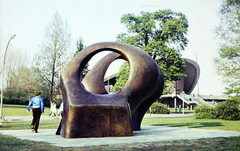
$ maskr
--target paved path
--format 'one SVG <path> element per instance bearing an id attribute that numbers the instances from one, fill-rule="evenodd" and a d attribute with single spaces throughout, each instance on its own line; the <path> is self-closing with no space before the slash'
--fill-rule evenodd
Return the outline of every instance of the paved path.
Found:
<path id="1" fill-rule="evenodd" d="M 128 137 L 112 137 L 90 138 L 82 138 L 66 139 L 59 136 L 55 135 L 55 129 L 39 129 L 39 133 L 34 133 L 30 130 L 0 130 L 0 133 L 4 135 L 11 135 L 18 138 L 22 139 L 26 139 L 39 142 L 40 141 L 48 142 L 55 146 L 66 147 L 79 147 L 86 146 L 101 145 L 131 143 L 152 142 L 163 141 L 189 139 L 195 139 L 206 138 L 219 137 L 240 136 L 240 132 L 227 131 L 217 130 L 207 130 L 192 128 L 178 128 L 174 127 L 154 126 L 142 126 L 142 131 L 134 131 L 134 136 Z"/>
<path id="2" fill-rule="evenodd" d="M 194 114 L 193 113 L 189 114 L 179 114 L 174 113 L 170 114 L 145 114 L 144 117 L 146 119 L 161 118 L 194 118 Z"/>

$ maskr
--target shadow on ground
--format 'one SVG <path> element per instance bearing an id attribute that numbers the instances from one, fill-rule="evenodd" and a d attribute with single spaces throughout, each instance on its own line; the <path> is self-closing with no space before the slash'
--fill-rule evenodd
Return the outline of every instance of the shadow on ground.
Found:
<path id="1" fill-rule="evenodd" d="M 195 122 L 193 123 L 176 123 L 160 124 L 153 124 L 150 126 L 160 126 L 175 127 L 182 127 L 195 128 L 210 127 L 225 126 L 221 124 L 223 123 L 217 122 Z"/>

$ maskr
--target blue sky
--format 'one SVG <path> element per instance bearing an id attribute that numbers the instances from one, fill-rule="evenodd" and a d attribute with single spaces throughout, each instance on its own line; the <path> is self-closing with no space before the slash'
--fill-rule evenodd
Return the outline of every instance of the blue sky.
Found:
<path id="1" fill-rule="evenodd" d="M 118 33 L 126 32 L 126 26 L 120 23 L 120 19 L 123 14 L 132 13 L 136 15 L 140 14 L 141 11 L 152 12 L 161 9 L 170 9 L 173 11 L 185 13 L 189 22 L 189 31 L 187 37 L 189 39 L 189 43 L 182 55 L 187 58 L 194 60 L 196 60 L 196 53 L 200 69 L 199 90 L 200 94 L 210 95 L 208 94 L 220 95 L 224 90 L 224 86 L 221 77 L 217 76 L 215 68 L 214 69 L 213 59 L 217 54 L 217 50 L 219 47 L 217 41 L 214 37 L 214 29 L 220 22 L 218 14 L 222 1 L 223 0 L 138 0 L 0 0 L 0 31 L 1 57 L 12 34 L 16 34 L 16 37 L 11 42 L 10 50 L 15 49 L 19 51 L 30 51 L 29 60 L 39 49 L 39 44 L 43 41 L 45 28 L 53 18 L 54 13 L 58 11 L 62 18 L 68 22 L 70 32 L 71 32 L 72 41 L 71 48 L 74 52 L 76 39 L 80 36 L 84 39 L 84 43 L 88 46 L 97 42 L 110 41 L 115 41 Z M 100 55 L 93 58 L 89 65 L 92 66 L 102 55 Z M 118 68 L 121 62 L 116 62 L 110 68 Z M 197 93 L 197 89 L 195 88 L 193 93 Z"/>

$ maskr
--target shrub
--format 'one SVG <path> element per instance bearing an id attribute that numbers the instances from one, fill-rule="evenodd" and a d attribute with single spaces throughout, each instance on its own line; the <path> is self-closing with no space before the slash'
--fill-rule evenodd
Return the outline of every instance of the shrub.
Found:
<path id="1" fill-rule="evenodd" d="M 194 113 L 196 114 L 194 114 L 196 119 L 211 119 L 215 118 L 227 120 L 240 120 L 240 106 L 239 108 L 240 102 L 238 98 L 232 98 L 222 102 L 218 103 L 215 107 L 211 107 L 208 105 L 203 104 L 196 107 L 195 106 Z"/>
<path id="2" fill-rule="evenodd" d="M 28 103 L 28 101 L 23 101 L 19 99 L 15 99 L 3 98 L 3 104 L 14 104 L 27 105 Z"/>
<path id="3" fill-rule="evenodd" d="M 229 120 L 240 120 L 240 116 L 239 105 L 240 104 L 239 100 L 235 98 L 230 98 L 232 99 L 229 99 L 223 102 L 218 103 L 215 108 L 216 108 L 216 117 L 220 119 Z"/>
<path id="4" fill-rule="evenodd" d="M 215 113 L 216 115 L 216 113 L 214 108 L 209 106 L 209 105 L 202 104 L 194 108 L 194 115 L 196 119 L 212 119 L 216 117 Z"/>
<path id="5" fill-rule="evenodd" d="M 154 114 L 170 114 L 170 112 L 166 106 L 165 106 L 161 103 L 154 102 L 151 107 L 151 112 Z"/>

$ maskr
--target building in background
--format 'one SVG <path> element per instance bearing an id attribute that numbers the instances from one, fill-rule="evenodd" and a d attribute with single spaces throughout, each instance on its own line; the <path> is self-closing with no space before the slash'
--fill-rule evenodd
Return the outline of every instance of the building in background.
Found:
<path id="1" fill-rule="evenodd" d="M 183 71 L 186 75 L 186 77 L 182 77 L 179 81 L 172 82 L 172 83 L 168 85 L 169 89 L 171 90 L 170 93 L 161 96 L 157 101 L 160 102 L 170 108 L 175 108 L 175 109 L 184 107 L 186 109 L 192 109 L 196 106 L 200 104 L 210 104 L 208 105 L 213 106 L 218 102 L 227 100 L 227 96 L 220 96 L 206 95 L 192 94 L 192 92 L 197 85 L 199 77 L 200 77 L 200 68 L 198 64 L 194 61 L 190 59 L 184 58 L 183 58 L 186 62 L 185 70 Z M 116 82 L 116 77 L 117 73 L 116 73 L 104 78 L 104 81 L 105 89 L 109 92 Z"/>

